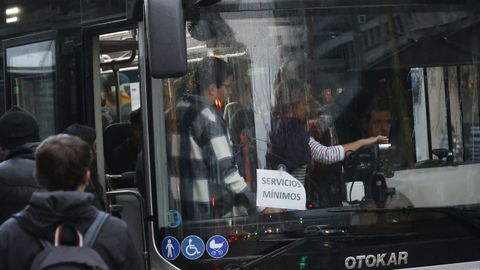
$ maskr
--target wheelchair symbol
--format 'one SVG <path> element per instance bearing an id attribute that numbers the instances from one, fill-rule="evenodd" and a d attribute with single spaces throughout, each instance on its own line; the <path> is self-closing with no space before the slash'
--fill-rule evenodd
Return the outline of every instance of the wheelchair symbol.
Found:
<path id="1" fill-rule="evenodd" d="M 201 253 L 196 246 L 192 244 L 192 239 L 188 239 L 188 244 L 185 249 L 185 253 L 189 256 L 194 256 Z"/>
<path id="2" fill-rule="evenodd" d="M 205 248 L 203 240 L 199 237 L 194 235 L 190 235 L 183 240 L 181 246 L 181 251 L 186 258 L 191 260 L 195 260 L 201 257 L 205 251 Z"/>

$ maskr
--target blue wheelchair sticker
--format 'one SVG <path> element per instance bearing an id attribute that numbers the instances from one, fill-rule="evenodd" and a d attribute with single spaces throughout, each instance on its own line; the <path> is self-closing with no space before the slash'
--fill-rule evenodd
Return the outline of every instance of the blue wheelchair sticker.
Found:
<path id="1" fill-rule="evenodd" d="M 209 239 L 206 243 L 206 248 L 207 252 L 212 258 L 216 258 L 216 259 L 224 257 L 227 253 L 229 248 L 229 246 L 228 242 L 226 238 L 220 235 L 216 235 L 209 238 Z"/>
<path id="2" fill-rule="evenodd" d="M 204 254 L 205 248 L 203 240 L 199 237 L 194 235 L 190 235 L 183 240 L 181 244 L 181 249 L 182 253 L 186 258 L 191 260 L 195 260 L 199 258 Z"/>
<path id="3" fill-rule="evenodd" d="M 180 225 L 182 221 L 182 217 L 179 211 L 175 210 L 169 210 L 168 214 L 167 215 L 167 222 L 169 227 L 172 228 L 176 228 Z"/>
<path id="4" fill-rule="evenodd" d="M 175 238 L 170 236 L 168 236 L 163 239 L 161 249 L 162 247 L 162 253 L 164 257 L 168 260 L 173 260 L 177 258 L 179 256 L 180 252 L 180 245 L 179 241 Z"/>

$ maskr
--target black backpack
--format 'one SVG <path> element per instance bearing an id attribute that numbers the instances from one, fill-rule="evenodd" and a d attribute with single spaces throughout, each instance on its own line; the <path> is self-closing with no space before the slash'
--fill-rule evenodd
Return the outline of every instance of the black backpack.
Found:
<path id="1" fill-rule="evenodd" d="M 40 241 L 44 249 L 36 255 L 31 266 L 30 270 L 84 270 L 89 269 L 110 270 L 105 262 L 97 252 L 92 247 L 102 226 L 109 216 L 103 212 L 98 212 L 97 216 L 86 232 L 84 237 L 73 225 L 67 223 L 61 224 L 56 228 L 55 235 L 55 239 L 53 245 L 50 241 L 40 240 Z M 74 237 L 75 245 L 63 245 L 61 241 L 64 241 L 65 235 L 69 230 Z"/>

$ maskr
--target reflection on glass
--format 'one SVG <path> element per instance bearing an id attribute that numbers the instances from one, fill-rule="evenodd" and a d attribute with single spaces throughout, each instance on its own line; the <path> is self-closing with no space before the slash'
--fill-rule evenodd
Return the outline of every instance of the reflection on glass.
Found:
<path id="1" fill-rule="evenodd" d="M 118 0 L 114 1 L 108 0 L 97 0 L 95 1 L 81 0 L 81 22 L 90 22 L 94 20 L 101 20 L 110 19 L 116 17 L 125 17 L 125 13 L 127 4 L 125 0 Z"/>
<path id="2" fill-rule="evenodd" d="M 34 114 L 39 124 L 40 137 L 43 139 L 50 135 L 55 133 L 54 99 L 56 66 L 55 65 L 55 42 L 51 40 L 41 42 L 7 48 L 6 53 L 6 78 L 9 82 L 11 88 L 13 105 L 19 105 Z"/>
<path id="3" fill-rule="evenodd" d="M 228 98 L 219 103 L 211 101 L 209 105 L 216 108 L 228 132 L 235 165 L 246 186 L 255 194 L 262 181 L 257 175 L 257 168 L 271 172 L 286 171 L 305 188 L 307 208 L 343 207 L 357 209 L 374 207 L 387 208 L 453 205 L 479 203 L 472 189 L 451 185 L 447 179 L 465 179 L 470 186 L 475 180 L 460 169 L 466 161 L 477 160 L 478 120 L 478 69 L 472 62 L 472 55 L 479 50 L 470 46 L 474 23 L 463 23 L 471 16 L 465 12 L 399 12 L 383 13 L 373 8 L 376 12 L 346 15 L 335 15 L 315 8 L 313 3 L 307 8 L 288 1 L 273 1 L 282 9 L 266 10 L 272 6 L 243 1 L 232 11 L 227 3 L 207 9 L 188 25 L 187 47 L 190 71 L 186 77 L 165 81 L 164 92 L 166 131 L 170 147 L 180 128 L 189 126 L 178 113 L 178 109 L 206 73 L 198 73 L 198 67 L 205 57 L 217 57 L 227 62 L 233 69 Z M 180 155 L 185 149 L 179 147 L 175 158 L 169 155 L 171 182 L 170 208 L 185 211 L 181 189 L 190 183 L 181 173 L 186 171 Z M 201 144 L 201 140 L 193 136 L 188 139 L 199 145 L 196 153 L 184 152 L 184 157 L 203 156 L 202 164 L 218 177 L 222 169 L 209 161 L 215 158 L 215 152 Z M 425 186 L 439 185 L 446 195 L 425 197 L 419 185 L 420 178 Z M 291 213 L 288 207 L 258 207 L 248 214 Z M 206 176 L 205 181 L 216 181 L 225 190 L 229 190 L 225 180 Z M 232 212 L 225 211 L 214 217 L 223 218 L 239 215 L 232 206 Z M 216 197 L 206 193 L 210 206 L 215 207 Z M 277 196 L 286 201 L 296 197 L 285 193 Z M 434 58 L 426 52 L 433 47 L 438 48 Z M 388 143 L 378 138 L 370 139 L 380 135 L 388 137 Z M 469 196 L 457 195 L 460 190 Z M 477 166 L 467 170 L 478 171 Z"/>
<path id="4" fill-rule="evenodd" d="M 188 75 L 163 81 L 164 116 L 165 124 L 166 151 L 168 166 L 168 187 L 157 185 L 157 196 L 168 201 L 168 206 L 160 210 L 159 217 L 176 210 L 182 218 L 182 224 L 159 224 L 161 233 L 181 238 L 192 233 L 206 239 L 217 234 L 227 236 L 232 248 L 225 261 L 217 260 L 215 264 L 177 261 L 179 268 L 222 268 L 236 260 L 241 267 L 264 269 L 297 269 L 299 257 L 311 252 L 310 244 L 321 242 L 318 249 L 334 250 L 323 241 L 332 232 L 342 240 L 346 231 L 347 236 L 411 232 L 412 224 L 429 215 L 424 211 L 414 217 L 410 211 L 430 207 L 476 207 L 480 203 L 478 174 L 479 119 L 478 72 L 476 57 L 479 53 L 478 16 L 447 5 L 418 10 L 413 6 L 378 8 L 373 5 L 356 9 L 358 0 L 345 11 L 339 2 L 305 1 L 225 1 L 202 9 L 187 25 Z M 201 69 L 204 60 L 214 56 L 230 66 L 233 74 L 229 80 Z M 321 254 L 309 268 L 342 269 L 344 261 L 325 263 Z M 191 110 L 199 84 L 206 81 L 203 92 L 213 96 L 221 94 L 218 99 L 205 99 Z M 279 247 L 285 247 L 279 255 L 261 257 Z M 247 265 L 252 258 L 267 261 L 264 265 Z M 293 239 L 310 240 L 298 250 Z M 215 130 L 222 130 L 221 136 L 211 136 Z M 224 146 L 214 149 L 221 140 Z"/>
<path id="5" fill-rule="evenodd" d="M 479 112 L 480 114 L 478 99 L 479 101 L 479 92 L 478 67 L 470 65 L 471 66 L 463 66 L 459 67 L 460 84 L 463 113 L 463 137 L 465 148 L 465 160 L 480 160 L 480 123 Z"/>

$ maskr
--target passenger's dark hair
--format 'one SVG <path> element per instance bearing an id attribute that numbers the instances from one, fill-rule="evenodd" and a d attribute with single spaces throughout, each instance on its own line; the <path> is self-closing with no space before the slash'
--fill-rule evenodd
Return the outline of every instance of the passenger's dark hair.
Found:
<path id="1" fill-rule="evenodd" d="M 382 99 L 373 99 L 369 108 L 365 116 L 365 118 L 367 122 L 371 120 L 371 115 L 373 111 L 391 111 L 390 107 L 387 101 L 386 101 Z"/>
<path id="2" fill-rule="evenodd" d="M 76 190 L 80 184 L 92 161 L 92 153 L 91 148 L 88 144 L 78 137 L 65 134 L 61 134 L 48 137 L 38 147 L 35 154 L 36 164 L 36 177 L 40 185 L 50 191 L 63 190 Z"/>
<path id="3" fill-rule="evenodd" d="M 272 111 L 273 116 L 284 116 L 288 114 L 291 110 L 292 106 L 300 102 L 306 102 L 309 94 L 310 89 L 309 85 L 302 80 L 298 78 L 292 77 L 284 77 L 279 80 L 274 87 L 275 99 L 275 105 Z"/>
<path id="4" fill-rule="evenodd" d="M 63 133 L 66 134 L 79 137 L 80 138 L 91 146 L 93 147 L 93 145 L 96 139 L 96 133 L 94 128 L 85 125 L 77 124 L 72 124 L 65 129 Z"/>
<path id="5" fill-rule="evenodd" d="M 204 57 L 196 66 L 194 74 L 194 81 L 193 86 L 192 93 L 197 95 L 201 95 L 203 91 L 207 89 L 211 84 L 215 84 L 218 88 L 228 77 L 233 75 L 233 69 L 228 63 L 221 59 L 214 57 Z"/>

